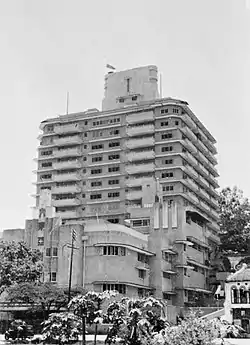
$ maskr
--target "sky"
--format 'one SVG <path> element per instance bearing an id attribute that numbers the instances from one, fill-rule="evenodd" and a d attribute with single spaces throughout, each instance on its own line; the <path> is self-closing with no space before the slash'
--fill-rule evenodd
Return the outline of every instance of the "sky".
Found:
<path id="1" fill-rule="evenodd" d="M 191 108 L 217 140 L 219 180 L 222 187 L 238 185 L 243 191 L 245 196 L 250 197 L 250 157 L 249 153 L 250 129 L 250 117 L 248 103 L 250 92 L 250 7 L 247 0 L 104 0 L 1 0 L 0 5 L 0 82 L 1 116 L 0 155 L 1 159 L 0 188 L 0 229 L 24 227 L 26 218 L 30 216 L 30 207 L 34 205 L 34 199 L 30 195 L 36 191 L 34 185 L 36 164 L 33 160 L 37 155 L 39 125 L 42 120 L 65 113 L 67 90 L 70 94 L 69 112 L 76 112 L 96 107 L 100 109 L 104 91 L 104 78 L 106 63 L 114 65 L 118 70 L 122 70 L 155 63 L 162 75 L 163 97 L 175 97 L 188 101 Z"/>

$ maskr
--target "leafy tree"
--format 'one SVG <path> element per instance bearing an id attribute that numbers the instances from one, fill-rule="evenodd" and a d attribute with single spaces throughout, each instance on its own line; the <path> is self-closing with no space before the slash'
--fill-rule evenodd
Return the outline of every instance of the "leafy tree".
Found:
<path id="1" fill-rule="evenodd" d="M 218 319 L 208 320 L 204 318 L 200 318 L 196 313 L 192 312 L 177 326 L 171 327 L 166 327 L 161 333 L 156 335 L 152 337 L 148 344 L 153 345 L 183 345 L 187 344 L 206 345 L 210 345 L 218 338 L 222 338 L 226 337 L 229 331 L 234 333 L 236 336 L 240 333 L 235 326 L 226 324 Z"/>
<path id="2" fill-rule="evenodd" d="M 220 194 L 219 204 L 220 210 L 220 229 L 221 249 L 223 253 L 238 253 L 245 254 L 247 253 L 250 239 L 250 204 L 248 199 L 243 197 L 243 192 L 236 187 L 232 188 L 227 187 L 222 190 Z"/>
<path id="3" fill-rule="evenodd" d="M 42 325 L 43 325 L 43 329 L 42 333 L 44 337 L 44 341 L 47 343 L 53 343 L 56 339 L 59 344 L 68 343 L 72 341 L 78 340 L 78 338 L 80 331 L 81 324 L 78 317 L 73 314 L 68 312 L 62 313 L 55 313 L 50 315 L 48 320 L 44 321 Z"/>
<path id="4" fill-rule="evenodd" d="M 83 345 L 87 344 L 86 343 L 85 332 L 86 334 L 86 324 L 95 324 L 102 323 L 103 319 L 102 314 L 101 305 L 103 302 L 111 297 L 116 295 L 116 293 L 107 291 L 100 293 L 90 291 L 85 294 L 77 296 L 72 299 L 69 304 L 69 309 L 73 311 L 73 313 L 81 319 L 82 325 L 82 339 Z M 96 343 L 97 326 L 95 332 L 95 345 Z"/>
<path id="5" fill-rule="evenodd" d="M 44 320 L 47 319 L 52 309 L 57 312 L 63 307 L 67 306 L 67 296 L 64 290 L 51 283 L 30 283 L 26 283 L 15 284 L 8 288 L 8 297 L 9 301 L 14 302 L 20 302 L 24 303 L 31 304 L 31 309 L 35 312 L 42 312 L 43 314 Z"/>
<path id="6" fill-rule="evenodd" d="M 41 252 L 37 250 L 33 250 L 27 246 L 24 242 L 20 242 L 16 243 L 15 242 L 9 243 L 5 242 L 1 242 L 0 245 L 0 292 L 3 292 L 5 288 L 11 285 L 16 283 L 29 282 L 34 282 L 39 280 L 43 269 Z"/>
<path id="7" fill-rule="evenodd" d="M 166 321 L 161 316 L 164 306 L 160 301 L 152 297 L 142 298 L 143 299 L 134 300 L 127 298 L 123 298 L 120 302 L 117 301 L 110 304 L 107 310 L 107 318 L 109 322 L 113 323 L 112 327 L 109 330 L 105 343 L 111 344 L 116 342 L 117 338 L 120 338 L 122 344 L 131 345 L 136 345 L 149 344 L 154 333 L 158 333 L 166 327 Z"/>

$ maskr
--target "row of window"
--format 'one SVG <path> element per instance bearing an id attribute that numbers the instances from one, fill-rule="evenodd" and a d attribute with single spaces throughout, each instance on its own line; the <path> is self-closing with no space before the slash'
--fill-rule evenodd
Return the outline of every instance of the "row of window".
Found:
<path id="1" fill-rule="evenodd" d="M 168 113 L 169 113 L 170 108 L 163 108 L 165 109 L 161 109 L 161 114 Z M 178 108 L 172 108 L 172 112 L 176 114 L 178 114 L 180 111 L 180 109 Z"/>
<path id="2" fill-rule="evenodd" d="M 113 129 L 109 131 L 93 131 L 93 135 L 92 133 L 93 138 L 100 137 L 106 136 L 105 137 L 118 135 L 120 134 L 120 130 L 116 129 Z"/>
<path id="3" fill-rule="evenodd" d="M 119 256 L 126 256 L 126 248 L 118 246 L 103 246 L 102 249 L 102 255 L 110 255 L 114 256 L 112 255 Z"/>
<path id="4" fill-rule="evenodd" d="M 202 267 L 196 265 L 192 263 L 187 262 L 189 265 L 193 267 L 193 271 L 200 273 L 204 275 L 205 273 L 205 269 Z"/>
<path id="5" fill-rule="evenodd" d="M 93 121 L 93 126 L 97 126 L 111 124 L 120 123 L 120 118 L 118 117 L 110 119 L 105 119 L 101 120 Z"/>
<path id="6" fill-rule="evenodd" d="M 120 193 L 118 192 L 109 192 L 108 194 L 108 198 L 118 198 L 120 195 Z M 94 194 L 90 195 L 90 199 L 93 200 L 102 199 L 102 194 L 100 193 L 96 194 Z"/>
<path id="7" fill-rule="evenodd" d="M 102 181 L 95 181 L 91 182 L 91 187 L 101 187 L 102 185 Z M 119 184 L 119 180 L 118 179 L 114 179 L 112 180 L 108 180 L 108 184 L 111 185 L 117 185 Z"/>
<path id="8" fill-rule="evenodd" d="M 139 227 L 150 226 L 150 219 L 135 219 L 137 220 L 132 220 L 132 226 L 135 227 Z"/>
<path id="9" fill-rule="evenodd" d="M 102 172 L 102 168 L 94 168 L 96 169 L 91 169 L 91 173 L 92 175 L 101 174 Z M 108 172 L 116 172 L 120 171 L 120 167 L 118 166 L 114 166 L 112 167 L 108 167 Z"/>
<path id="10" fill-rule="evenodd" d="M 103 284 L 103 291 L 116 291 L 122 294 L 126 294 L 126 285 L 124 284 Z"/>
<path id="11" fill-rule="evenodd" d="M 118 154 L 113 154 L 108 156 L 108 160 L 116 160 L 120 159 L 120 155 Z M 103 156 L 94 156 L 96 157 L 92 157 L 92 162 L 98 162 L 103 161 Z"/>

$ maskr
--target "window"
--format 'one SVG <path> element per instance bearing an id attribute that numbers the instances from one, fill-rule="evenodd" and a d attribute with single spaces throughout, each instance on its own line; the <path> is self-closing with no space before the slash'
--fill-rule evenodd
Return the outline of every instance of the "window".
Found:
<path id="1" fill-rule="evenodd" d="M 46 131 L 47 133 L 55 131 L 54 130 L 54 126 L 53 125 L 49 125 L 46 127 Z"/>
<path id="2" fill-rule="evenodd" d="M 91 169 L 91 174 L 98 174 L 102 173 L 102 169 Z"/>
<path id="3" fill-rule="evenodd" d="M 120 98 L 119 101 L 119 103 L 124 103 L 124 98 Z"/>
<path id="4" fill-rule="evenodd" d="M 178 126 L 179 125 L 179 121 L 175 121 L 175 125 Z"/>
<path id="5" fill-rule="evenodd" d="M 108 193 L 108 198 L 113 198 L 121 196 L 120 195 L 120 193 L 118 192 L 112 192 Z"/>
<path id="6" fill-rule="evenodd" d="M 141 279 L 145 279 L 146 274 L 145 270 L 139 269 L 138 270 L 138 277 Z"/>
<path id="7" fill-rule="evenodd" d="M 163 252 L 162 254 L 162 258 L 166 261 L 170 263 L 172 262 L 172 257 L 169 253 Z"/>
<path id="8" fill-rule="evenodd" d="M 110 185 L 112 185 L 119 184 L 119 180 L 109 180 L 108 183 Z"/>
<path id="9" fill-rule="evenodd" d="M 83 161 L 87 161 L 87 157 L 85 155 L 83 158 Z"/>
<path id="10" fill-rule="evenodd" d="M 126 285 L 124 284 L 103 284 L 103 291 L 117 291 L 122 294 L 126 294 Z"/>
<path id="11" fill-rule="evenodd" d="M 133 96 L 132 99 L 132 101 L 136 101 L 137 100 L 137 96 Z"/>
<path id="12" fill-rule="evenodd" d="M 166 152 L 173 151 L 173 146 L 165 146 L 161 148 L 161 152 Z"/>
<path id="13" fill-rule="evenodd" d="M 89 196 L 91 197 L 90 198 L 91 200 L 100 199 L 102 198 L 102 194 L 93 194 Z"/>
<path id="14" fill-rule="evenodd" d="M 165 122 L 161 122 L 161 126 L 164 127 L 164 126 L 168 126 L 169 122 L 168 124 L 168 121 L 163 121 Z"/>
<path id="15" fill-rule="evenodd" d="M 120 252 L 121 256 L 126 256 L 126 248 L 122 247 L 120 247 Z"/>
<path id="16" fill-rule="evenodd" d="M 87 149 L 87 145 L 84 145 L 84 149 Z"/>
<path id="17" fill-rule="evenodd" d="M 172 133 L 167 133 L 165 134 L 164 134 L 160 137 L 163 139 L 169 139 L 173 137 Z"/>
<path id="18" fill-rule="evenodd" d="M 177 108 L 173 108 L 173 113 L 179 113 L 179 109 Z"/>
<path id="19" fill-rule="evenodd" d="M 138 220 L 133 220 L 132 222 L 132 226 L 134 227 L 138 227 L 149 226 L 150 224 L 150 219 L 136 219 Z"/>
<path id="20" fill-rule="evenodd" d="M 109 145 L 109 147 L 116 147 L 120 146 L 120 142 L 110 142 Z"/>
<path id="21" fill-rule="evenodd" d="M 51 248 L 46 248 L 46 256 L 49 256 L 47 257 L 51 256 Z"/>
<path id="22" fill-rule="evenodd" d="M 102 181 L 93 181 L 95 182 L 91 182 L 91 187 L 103 186 L 102 185 Z"/>
<path id="23" fill-rule="evenodd" d="M 164 163 L 167 164 L 173 164 L 173 159 L 167 159 L 167 161 L 166 159 Z"/>
<path id="24" fill-rule="evenodd" d="M 49 151 L 41 151 L 41 156 L 47 156 L 52 155 L 53 151 L 51 150 L 47 150 Z"/>
<path id="25" fill-rule="evenodd" d="M 167 300 L 171 300 L 171 295 L 164 292 L 163 293 L 163 299 Z"/>
<path id="26" fill-rule="evenodd" d="M 53 272 L 49 273 L 49 281 L 52 282 L 56 282 L 57 280 L 57 273 L 56 272 Z"/>
<path id="27" fill-rule="evenodd" d="M 163 114 L 164 113 L 168 113 L 168 109 L 161 109 L 161 113 Z"/>
<path id="28" fill-rule="evenodd" d="M 48 189 L 51 190 L 51 186 L 44 186 L 39 189 L 44 190 Z"/>
<path id="29" fill-rule="evenodd" d="M 174 189 L 175 188 L 171 185 L 169 186 L 163 186 L 162 190 L 163 188 L 163 191 L 173 191 Z"/>
<path id="30" fill-rule="evenodd" d="M 92 157 L 92 162 L 98 162 L 103 160 L 103 157 L 101 156 L 95 156 L 97 157 Z"/>
<path id="31" fill-rule="evenodd" d="M 111 219 L 107 219 L 107 221 L 114 224 L 118 224 L 119 222 L 119 218 L 109 218 Z"/>
<path id="32" fill-rule="evenodd" d="M 57 257 L 58 255 L 58 248 L 57 247 L 53 247 L 52 250 L 52 255 L 53 257 Z"/>
<path id="33" fill-rule="evenodd" d="M 120 131 L 116 129 L 115 130 L 111 130 L 110 133 L 111 136 L 115 135 L 119 135 Z"/>
<path id="34" fill-rule="evenodd" d="M 82 194 L 82 198 L 85 198 L 87 196 L 84 194 Z"/>
<path id="35" fill-rule="evenodd" d="M 104 246 L 103 249 L 103 255 L 106 255 L 104 256 L 109 255 L 107 256 L 113 255 L 111 256 L 116 255 L 116 257 L 119 253 L 119 247 L 117 246 Z"/>
<path id="36" fill-rule="evenodd" d="M 52 162 L 45 162 L 40 165 L 44 168 L 45 167 L 52 167 Z"/>
<path id="37" fill-rule="evenodd" d="M 38 237 L 38 241 L 37 245 L 39 246 L 43 246 L 44 244 L 44 237 Z"/>
<path id="38" fill-rule="evenodd" d="M 163 278 L 170 279 L 171 279 L 171 275 L 168 273 L 167 272 L 163 272 Z"/>
<path id="39" fill-rule="evenodd" d="M 85 131 L 84 136 L 85 137 L 87 137 L 87 133 Z"/>
<path id="40" fill-rule="evenodd" d="M 120 155 L 118 154 L 112 154 L 114 155 L 109 155 L 108 159 L 111 160 L 116 160 L 120 158 Z"/>
<path id="41" fill-rule="evenodd" d="M 88 121 L 86 121 L 85 120 L 84 125 L 87 125 L 88 123 Z"/>
<path id="42" fill-rule="evenodd" d="M 116 172 L 120 170 L 120 169 L 119 165 L 118 167 L 110 167 L 108 168 L 108 172 Z"/>
<path id="43" fill-rule="evenodd" d="M 114 118 L 109 120 L 109 124 L 115 123 L 119 123 L 120 122 L 120 118 Z"/>
<path id="44" fill-rule="evenodd" d="M 95 144 L 97 145 L 92 145 L 91 149 L 92 147 L 92 150 L 98 150 L 103 149 L 103 144 Z"/>
<path id="45" fill-rule="evenodd" d="M 172 178 L 174 176 L 173 172 L 166 172 L 162 173 L 162 178 Z"/>
<path id="46" fill-rule="evenodd" d="M 128 94 L 130 91 L 130 78 L 128 78 L 126 80 L 127 90 Z"/>
<path id="47" fill-rule="evenodd" d="M 144 255 L 146 254 L 138 253 L 137 255 L 137 259 L 140 263 L 141 262 L 148 264 L 149 262 L 148 256 Z"/>
<path id="48" fill-rule="evenodd" d="M 43 174 L 45 175 L 41 175 L 41 180 L 51 179 L 52 178 L 52 174 Z"/>

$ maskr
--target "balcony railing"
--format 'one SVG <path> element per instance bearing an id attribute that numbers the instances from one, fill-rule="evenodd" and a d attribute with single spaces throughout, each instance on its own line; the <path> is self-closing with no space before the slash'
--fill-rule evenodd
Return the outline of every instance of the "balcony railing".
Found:
<path id="1" fill-rule="evenodd" d="M 53 206 L 57 207 L 62 206 L 76 206 L 80 204 L 82 202 L 79 199 L 75 198 L 70 198 L 72 199 L 67 199 L 53 200 Z"/>
<path id="2" fill-rule="evenodd" d="M 79 156 L 81 155 L 81 151 L 77 148 L 70 148 L 72 149 L 59 150 L 55 151 L 54 154 L 55 157 L 70 157 Z"/>
<path id="3" fill-rule="evenodd" d="M 145 178 L 141 177 L 143 178 L 130 178 L 126 180 L 125 181 L 125 185 L 128 187 L 140 186 L 148 184 L 151 184 L 153 180 L 151 179 L 153 178 Z"/>
<path id="4" fill-rule="evenodd" d="M 149 147 L 154 146 L 155 142 L 153 137 L 143 137 L 145 138 L 135 139 L 131 139 L 126 142 L 126 147 L 129 149 L 131 149 L 143 147 Z"/>
<path id="5" fill-rule="evenodd" d="M 75 136 L 71 136 L 60 138 L 54 139 L 55 146 L 56 145 L 58 146 L 63 145 L 71 145 L 69 144 L 75 145 L 80 144 L 82 143 L 82 139 L 78 136 L 77 135 Z"/>
<path id="6" fill-rule="evenodd" d="M 144 151 L 134 152 L 132 151 L 127 154 L 127 160 L 133 162 L 131 161 L 143 160 L 147 160 L 154 159 L 155 157 L 155 152 L 152 150 L 146 150 L 148 151 Z"/>
<path id="7" fill-rule="evenodd" d="M 58 194 L 75 193 L 80 193 L 82 191 L 80 187 L 77 185 L 67 185 L 69 186 L 65 185 L 67 186 L 56 186 L 52 188 L 52 194 Z"/>
<path id="8" fill-rule="evenodd" d="M 127 123 L 131 124 L 136 123 L 144 122 L 154 120 L 154 113 L 151 111 L 147 112 L 138 113 L 127 115 L 126 119 Z"/>
<path id="9" fill-rule="evenodd" d="M 67 219 L 78 218 L 79 216 L 78 212 L 76 211 L 66 211 L 64 212 L 58 212 L 56 213 L 56 217 L 61 217 L 63 219 Z"/>
<path id="10" fill-rule="evenodd" d="M 56 126 L 54 129 L 54 131 L 56 134 L 71 133 L 78 133 L 82 131 L 82 130 L 79 124 L 78 123 L 74 123 L 72 124 L 65 124 L 60 126 Z"/>
<path id="11" fill-rule="evenodd" d="M 148 125 L 143 125 L 139 126 L 129 127 L 127 128 L 127 132 L 128 136 L 136 136 L 151 133 L 155 132 L 154 131 L 154 125 L 152 124 L 146 124 Z"/>
<path id="12" fill-rule="evenodd" d="M 54 176 L 54 181 L 58 182 L 63 181 L 77 181 L 81 180 L 81 176 L 77 173 L 67 173 L 63 174 L 58 174 Z"/>
<path id="13" fill-rule="evenodd" d="M 141 198 L 142 198 L 143 194 L 142 191 L 129 191 L 131 192 L 127 192 L 126 197 L 127 200 L 137 200 Z"/>
<path id="14" fill-rule="evenodd" d="M 146 172 L 153 172 L 155 168 L 155 167 L 154 163 L 148 163 L 148 164 L 130 165 L 126 166 L 126 172 L 129 174 L 134 174 Z"/>
<path id="15" fill-rule="evenodd" d="M 81 162 L 80 162 L 77 160 L 67 160 L 69 161 L 58 162 L 54 162 L 53 164 L 53 168 L 58 170 L 65 169 L 75 169 L 73 168 L 77 169 L 82 167 Z"/>

